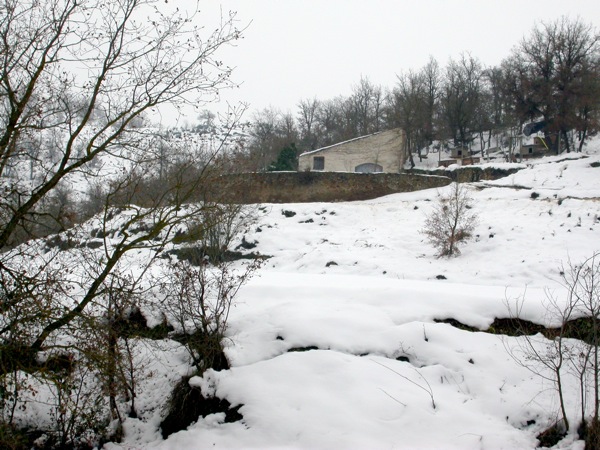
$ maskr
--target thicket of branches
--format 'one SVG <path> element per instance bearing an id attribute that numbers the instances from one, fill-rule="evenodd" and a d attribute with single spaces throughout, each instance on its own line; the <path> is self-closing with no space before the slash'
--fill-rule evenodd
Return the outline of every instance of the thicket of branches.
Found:
<path id="1" fill-rule="evenodd" d="M 105 439 L 118 439 L 124 417 L 137 415 L 136 398 L 141 336 L 146 326 L 142 311 L 148 298 L 160 298 L 161 283 L 152 270 L 177 257 L 169 253 L 177 245 L 196 245 L 196 252 L 213 255 L 200 272 L 173 281 L 169 301 L 163 306 L 165 313 L 176 305 L 201 301 L 201 309 L 188 304 L 178 319 L 200 327 L 199 332 L 222 337 L 226 327 L 226 313 L 238 286 L 251 274 L 254 266 L 225 267 L 214 263 L 214 254 L 225 251 L 239 225 L 240 209 L 219 207 L 214 192 L 209 194 L 210 180 L 221 173 L 228 134 L 239 120 L 239 109 L 228 115 L 219 138 L 207 137 L 168 139 L 154 127 L 146 127 L 147 116 L 163 105 L 200 107 L 216 100 L 219 90 L 231 86 L 231 69 L 217 58 L 220 49 L 236 41 L 240 35 L 234 14 L 223 16 L 216 27 L 202 28 L 200 12 L 188 9 L 184 12 L 156 0 L 117 0 L 105 3 L 83 0 L 2 0 L 0 7 L 0 291 L 0 448 L 30 448 L 33 440 L 48 448 L 92 448 Z M 43 405 L 49 417 L 27 420 L 31 405 Z M 201 244 L 211 232 L 219 247 L 210 251 Z M 189 362 L 203 368 L 215 362 L 206 358 Z M 216 278 L 201 275 L 209 272 L 221 274 Z M 201 290 L 206 294 L 200 299 L 194 295 Z M 220 234 L 227 230 L 229 234 L 223 241 Z M 194 289 L 174 286 L 178 282 Z"/>
<path id="2" fill-rule="evenodd" d="M 543 131 L 547 141 L 554 151 L 581 151 L 587 137 L 600 130 L 600 35 L 595 28 L 581 20 L 564 17 L 554 22 L 540 23 L 522 39 L 502 63 L 494 67 L 485 67 L 476 56 L 466 53 L 442 65 L 432 57 L 422 69 L 400 72 L 396 86 L 382 87 L 363 77 L 353 88 L 350 97 L 340 96 L 330 99 L 301 99 L 294 111 L 286 112 L 271 108 L 256 112 L 249 125 L 250 138 L 244 153 L 240 155 L 240 163 L 252 170 L 266 170 L 285 146 L 295 143 L 300 153 L 382 130 L 400 127 L 406 132 L 406 157 L 414 166 L 413 154 L 421 155 L 436 141 L 450 141 L 454 146 L 469 147 L 477 136 L 482 150 L 501 146 L 509 148 L 514 146 L 524 124 L 533 121 L 544 121 Z M 503 142 L 492 142 L 492 135 L 509 129 Z"/>

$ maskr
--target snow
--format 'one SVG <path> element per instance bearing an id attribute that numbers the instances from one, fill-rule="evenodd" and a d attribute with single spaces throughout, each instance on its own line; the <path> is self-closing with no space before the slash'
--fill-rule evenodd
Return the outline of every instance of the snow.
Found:
<path id="1" fill-rule="evenodd" d="M 257 275 L 240 291 L 230 317 L 226 352 L 233 368 L 218 372 L 211 370 L 190 380 L 205 393 L 227 399 L 233 406 L 241 405 L 242 422 L 224 423 L 224 414 L 212 414 L 164 440 L 156 429 L 161 412 L 143 408 L 140 419 L 126 419 L 124 443 L 106 445 L 110 449 L 148 448 L 165 449 L 241 448 L 312 449 L 534 449 L 538 443 L 536 436 L 556 420 L 559 405 L 553 386 L 510 357 L 523 339 L 483 333 L 496 318 L 507 318 L 519 307 L 523 318 L 542 324 L 556 325 L 546 308 L 549 294 L 561 301 L 565 291 L 558 281 L 562 263 L 578 262 L 599 250 L 600 214 L 600 169 L 590 164 L 600 161 L 600 139 L 595 139 L 586 150 L 587 154 L 529 160 L 520 171 L 503 179 L 468 185 L 479 219 L 474 240 L 464 246 L 458 258 L 439 259 L 419 231 L 439 191 L 431 190 L 400 194 L 361 202 L 261 205 L 256 223 L 245 234 L 246 242 L 258 242 L 254 251 L 271 256 Z M 184 353 L 173 342 L 172 355 L 141 382 L 140 405 L 166 400 L 169 384 L 186 372 Z M 578 409 L 575 380 L 565 379 L 569 413 L 575 422 Z M 555 448 L 584 448 L 573 432 Z M 472 333 L 435 320 L 454 319 L 482 331 Z M 297 215 L 287 218 L 281 211 L 293 211 Z M 535 338 L 542 346 L 546 340 L 540 335 Z"/>

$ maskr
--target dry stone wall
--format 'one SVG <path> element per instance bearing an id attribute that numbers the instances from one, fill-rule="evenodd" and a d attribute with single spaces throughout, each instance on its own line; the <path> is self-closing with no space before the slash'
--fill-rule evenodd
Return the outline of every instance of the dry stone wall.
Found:
<path id="1" fill-rule="evenodd" d="M 508 176 L 517 172 L 524 167 L 517 167 L 505 169 L 491 167 L 465 166 L 454 169 L 444 169 L 426 170 L 412 169 L 411 173 L 426 175 L 434 175 L 447 177 L 460 183 L 467 182 L 474 182 L 486 180 L 494 180 Z"/>
<path id="2" fill-rule="evenodd" d="M 451 183 L 451 179 L 447 177 L 427 175 L 378 173 L 374 174 L 339 172 L 274 172 L 270 173 L 248 173 L 223 176 L 213 184 L 211 198 L 215 201 L 246 204 L 257 203 L 290 203 L 350 201 L 371 199 L 395 193 L 442 187 Z"/>

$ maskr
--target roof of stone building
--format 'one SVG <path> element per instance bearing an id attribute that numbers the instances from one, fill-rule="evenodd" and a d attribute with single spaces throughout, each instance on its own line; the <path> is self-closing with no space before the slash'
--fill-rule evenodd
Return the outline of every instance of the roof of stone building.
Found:
<path id="1" fill-rule="evenodd" d="M 397 128 L 392 130 L 384 130 L 373 133 L 366 135 L 361 136 L 344 141 L 327 146 L 323 147 L 313 150 L 305 152 L 299 155 L 300 157 L 303 156 L 316 153 L 323 151 L 342 145 L 352 142 L 360 140 L 369 138 L 386 132 L 398 130 Z"/>

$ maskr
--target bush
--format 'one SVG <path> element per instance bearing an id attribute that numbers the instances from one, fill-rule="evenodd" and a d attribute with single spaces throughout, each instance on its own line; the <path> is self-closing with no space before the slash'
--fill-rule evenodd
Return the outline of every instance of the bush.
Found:
<path id="1" fill-rule="evenodd" d="M 471 238 L 474 228 L 477 223 L 477 217 L 475 213 L 471 211 L 472 207 L 472 200 L 467 191 L 462 185 L 455 183 L 451 191 L 446 194 L 440 194 L 432 212 L 427 216 L 422 233 L 425 234 L 428 240 L 438 251 L 438 256 L 455 256 L 460 254 L 459 246 Z"/>
<path id="2" fill-rule="evenodd" d="M 198 374 L 202 374 L 206 369 L 222 370 L 230 368 L 224 352 L 224 341 L 230 311 L 237 293 L 240 288 L 260 266 L 262 260 L 254 259 L 238 264 L 222 261 L 213 265 L 208 259 L 197 266 L 193 266 L 184 261 L 169 261 L 167 265 L 167 277 L 161 288 L 164 298 L 163 304 L 168 317 L 175 327 L 177 334 L 176 339 L 184 345 Z"/>

